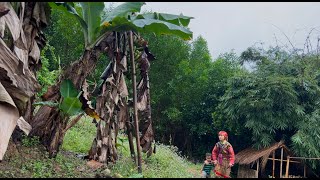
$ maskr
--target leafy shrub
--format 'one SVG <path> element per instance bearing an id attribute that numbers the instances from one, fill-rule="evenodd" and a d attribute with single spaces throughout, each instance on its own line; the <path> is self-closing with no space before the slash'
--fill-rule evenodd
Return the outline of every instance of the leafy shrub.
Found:
<path id="1" fill-rule="evenodd" d="M 27 137 L 27 136 L 23 134 L 22 139 L 22 145 L 28 147 L 32 147 L 40 144 L 39 137 L 37 136 L 31 137 Z"/>

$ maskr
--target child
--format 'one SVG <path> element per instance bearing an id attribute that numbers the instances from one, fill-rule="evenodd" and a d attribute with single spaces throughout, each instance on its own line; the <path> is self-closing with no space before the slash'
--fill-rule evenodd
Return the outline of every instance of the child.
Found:
<path id="1" fill-rule="evenodd" d="M 228 134 L 224 131 L 220 131 L 218 134 L 219 138 L 219 142 L 215 145 L 212 151 L 212 157 L 215 168 L 214 172 L 215 172 L 217 178 L 222 178 L 220 177 L 226 178 L 230 178 L 231 167 L 234 165 L 235 156 L 234 151 L 232 146 L 228 141 Z"/>
<path id="2" fill-rule="evenodd" d="M 211 176 L 210 174 L 213 168 L 213 163 L 211 159 L 211 155 L 212 157 L 211 153 L 206 153 L 206 160 L 205 160 L 202 168 L 201 171 L 202 178 L 210 178 Z"/>

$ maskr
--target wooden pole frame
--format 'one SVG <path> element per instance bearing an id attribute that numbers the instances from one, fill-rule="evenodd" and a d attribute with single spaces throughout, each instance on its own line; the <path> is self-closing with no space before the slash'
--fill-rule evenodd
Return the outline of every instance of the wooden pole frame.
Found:
<path id="1" fill-rule="evenodd" d="M 256 178 L 258 178 L 259 172 L 259 160 L 258 158 L 257 163 L 256 174 Z"/>
<path id="2" fill-rule="evenodd" d="M 274 149 L 272 156 L 273 163 L 272 172 L 272 176 L 274 179 L 275 175 L 275 151 Z"/>
<path id="3" fill-rule="evenodd" d="M 285 177 L 288 178 L 289 174 L 289 170 L 290 160 L 290 156 L 287 156 L 286 170 L 286 172 Z"/>
<path id="4" fill-rule="evenodd" d="M 281 153 L 280 166 L 280 174 L 279 178 L 282 178 L 282 172 L 283 158 L 283 147 L 281 147 Z"/>

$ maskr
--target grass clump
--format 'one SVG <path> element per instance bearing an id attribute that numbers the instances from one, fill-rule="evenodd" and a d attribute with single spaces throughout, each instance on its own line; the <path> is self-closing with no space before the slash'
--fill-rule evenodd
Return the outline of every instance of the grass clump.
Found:
<path id="1" fill-rule="evenodd" d="M 95 124 L 92 123 L 92 118 L 87 116 L 86 116 L 82 118 L 81 118 L 77 124 L 76 124 L 66 132 L 62 146 L 63 150 L 75 152 L 80 153 L 88 153 L 89 150 L 96 135 L 96 128 Z"/>
<path id="2" fill-rule="evenodd" d="M 118 160 L 117 163 L 111 166 L 111 170 L 115 173 L 120 174 L 124 177 L 133 178 L 137 177 L 137 178 L 141 177 L 148 178 L 187 178 L 200 177 L 200 172 L 201 164 L 195 165 L 190 162 L 188 162 L 186 158 L 181 155 L 176 147 L 172 146 L 165 145 L 157 143 L 156 145 L 157 151 L 156 153 L 149 157 L 147 157 L 145 153 L 142 153 L 142 174 L 138 174 L 137 167 L 134 163 L 130 156 L 129 147 L 126 147 L 122 155 Z"/>

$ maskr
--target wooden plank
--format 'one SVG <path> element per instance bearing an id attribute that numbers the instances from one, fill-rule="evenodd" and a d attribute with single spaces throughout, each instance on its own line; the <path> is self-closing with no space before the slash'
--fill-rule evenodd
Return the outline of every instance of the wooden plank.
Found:
<path id="1" fill-rule="evenodd" d="M 320 160 L 320 158 L 313 158 L 299 157 L 289 157 L 292 159 L 307 159 Z"/>
<path id="2" fill-rule="evenodd" d="M 281 148 L 281 153 L 280 166 L 280 176 L 278 177 L 282 178 L 282 172 L 283 158 L 283 148 Z"/>
<path id="3" fill-rule="evenodd" d="M 286 170 L 286 172 L 285 177 L 288 178 L 289 174 L 289 168 L 290 160 L 290 156 L 287 156 Z"/>
<path id="4" fill-rule="evenodd" d="M 300 163 L 302 162 L 290 160 L 290 163 Z M 274 159 L 276 161 L 282 161 L 279 159 Z M 272 158 L 268 158 L 269 160 L 273 160 Z M 287 160 L 283 160 L 283 162 L 287 162 Z M 291 157 L 290 158 L 291 160 Z"/>
<path id="5" fill-rule="evenodd" d="M 272 174 L 273 179 L 275 176 L 275 151 L 274 149 L 272 156 L 273 163 Z M 270 159 L 269 157 L 268 159 Z"/>

